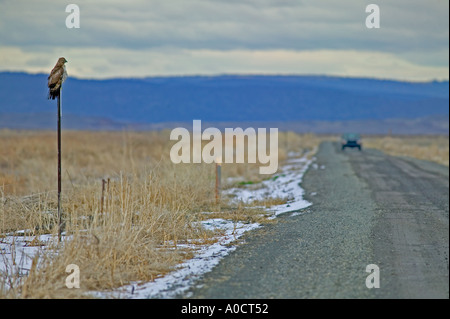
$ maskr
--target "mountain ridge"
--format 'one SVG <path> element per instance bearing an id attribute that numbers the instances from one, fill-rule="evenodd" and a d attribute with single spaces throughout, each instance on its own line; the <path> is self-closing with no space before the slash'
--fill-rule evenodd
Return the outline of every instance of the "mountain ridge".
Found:
<path id="1" fill-rule="evenodd" d="M 102 79 L 104 80 L 74 78 L 69 75 L 62 92 L 63 114 L 69 114 L 74 118 L 102 119 L 107 122 L 146 125 L 170 122 L 192 122 L 193 118 L 208 122 L 303 122 L 314 121 L 331 122 L 366 121 L 385 121 L 389 119 L 416 119 L 448 115 L 449 94 L 447 81 L 437 82 L 406 82 L 391 80 L 321 76 L 245 75 L 190 76 Z M 18 72 L 0 72 L 0 117 L 13 114 L 41 114 L 55 110 L 55 103 L 46 99 L 47 93 L 47 75 Z"/>

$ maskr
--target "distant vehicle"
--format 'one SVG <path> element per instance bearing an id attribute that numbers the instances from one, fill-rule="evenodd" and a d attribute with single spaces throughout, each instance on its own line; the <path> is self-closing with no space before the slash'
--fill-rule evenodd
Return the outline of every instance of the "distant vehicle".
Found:
<path id="1" fill-rule="evenodd" d="M 359 134 L 351 133 L 345 133 L 347 134 L 343 134 L 341 138 L 342 150 L 343 150 L 348 147 L 351 148 L 358 148 L 361 152 L 362 146 L 361 138 Z"/>

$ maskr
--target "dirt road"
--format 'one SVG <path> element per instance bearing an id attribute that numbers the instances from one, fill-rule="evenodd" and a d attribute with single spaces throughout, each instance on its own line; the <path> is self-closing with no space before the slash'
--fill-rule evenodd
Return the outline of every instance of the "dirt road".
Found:
<path id="1" fill-rule="evenodd" d="M 351 150 L 341 151 L 338 144 L 327 142 L 321 145 L 315 162 L 304 176 L 302 186 L 307 194 L 306 199 L 314 204 L 297 214 L 287 213 L 281 216 L 276 224 L 264 226 L 246 236 L 245 243 L 224 259 L 185 295 L 180 297 L 197 298 L 449 298 L 449 172 L 447 167 L 423 161 L 389 156 L 375 150 Z M 378 275 L 380 287 L 369 289 L 366 285 L 366 278 Z M 371 264 L 378 266 L 379 272 L 366 272 L 366 267 Z"/>

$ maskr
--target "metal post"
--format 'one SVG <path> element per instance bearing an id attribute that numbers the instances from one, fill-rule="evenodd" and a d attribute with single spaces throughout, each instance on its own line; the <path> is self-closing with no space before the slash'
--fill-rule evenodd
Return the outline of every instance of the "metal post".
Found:
<path id="1" fill-rule="evenodd" d="M 102 187 L 101 204 L 101 214 L 103 214 L 104 210 L 103 211 L 104 205 L 104 198 L 105 190 L 106 180 L 104 179 L 102 179 Z"/>
<path id="2" fill-rule="evenodd" d="M 216 185 L 215 190 L 216 200 L 216 204 L 219 204 L 220 198 L 221 180 L 221 163 L 218 161 L 216 161 Z"/>
<path id="3" fill-rule="evenodd" d="M 58 157 L 58 238 L 59 242 L 61 241 L 62 231 L 62 227 L 61 204 L 61 97 L 60 99 L 62 89 L 60 89 L 60 93 L 57 97 L 58 116 L 57 127 L 57 135 Z"/>

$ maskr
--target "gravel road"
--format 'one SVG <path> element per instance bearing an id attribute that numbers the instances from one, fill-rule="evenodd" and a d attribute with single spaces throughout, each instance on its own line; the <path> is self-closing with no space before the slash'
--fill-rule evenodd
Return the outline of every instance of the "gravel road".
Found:
<path id="1" fill-rule="evenodd" d="M 449 298 L 449 172 L 447 167 L 419 160 L 389 156 L 375 150 L 349 150 L 341 151 L 337 143 L 325 142 L 320 146 L 315 164 L 305 174 L 302 185 L 307 194 L 305 198 L 314 204 L 300 211 L 301 214 L 286 213 L 277 218 L 278 223 L 263 226 L 245 236 L 245 242 L 227 257 L 181 298 L 346 298 Z M 369 289 L 366 285 L 366 278 L 374 273 L 365 272 L 368 264 L 376 264 L 379 268 L 380 287 Z"/>

